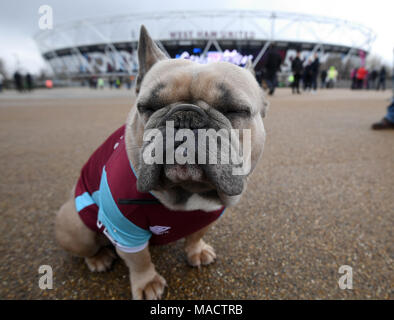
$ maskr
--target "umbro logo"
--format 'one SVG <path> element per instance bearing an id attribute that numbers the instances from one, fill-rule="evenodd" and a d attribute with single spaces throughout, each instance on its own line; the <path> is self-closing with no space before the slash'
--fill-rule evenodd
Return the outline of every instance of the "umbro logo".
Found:
<path id="1" fill-rule="evenodd" d="M 168 233 L 168 230 L 172 228 L 171 227 L 165 226 L 150 226 L 149 228 L 151 232 L 157 235 L 159 235 L 163 234 Z"/>

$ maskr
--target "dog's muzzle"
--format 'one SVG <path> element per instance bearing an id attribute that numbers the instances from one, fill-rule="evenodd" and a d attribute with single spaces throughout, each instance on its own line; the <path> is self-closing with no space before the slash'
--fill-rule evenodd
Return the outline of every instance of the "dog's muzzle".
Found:
<path id="1" fill-rule="evenodd" d="M 199 129 L 204 128 L 208 125 L 209 121 L 208 116 L 204 110 L 197 106 L 192 104 L 180 104 L 171 109 L 161 120 L 158 126 L 165 126 L 167 121 L 174 121 L 174 129 Z"/>
<path id="2" fill-rule="evenodd" d="M 180 104 L 173 107 L 161 118 L 156 127 L 163 133 L 165 137 L 166 127 L 171 123 L 174 129 L 175 133 L 183 129 L 188 129 L 193 131 L 194 135 L 195 150 L 196 161 L 200 153 L 198 141 L 198 129 L 212 129 L 212 121 L 206 112 L 198 106 L 193 104 Z M 216 190 L 230 196 L 238 195 L 242 192 L 244 185 L 243 177 L 239 176 L 233 176 L 232 171 L 233 166 L 230 163 L 224 164 L 219 163 L 215 164 L 205 163 L 200 166 L 210 183 L 216 188 Z M 146 164 L 141 158 L 139 174 L 144 178 L 137 180 L 137 187 L 139 191 L 146 192 L 154 189 L 160 181 L 160 175 L 163 165 L 159 164 Z M 164 148 L 165 152 L 169 149 L 173 152 L 185 141 L 173 141 L 171 138 L 171 141 L 164 141 Z M 205 155 L 208 154 L 207 150 L 203 150 Z M 168 148 L 168 144 L 173 146 L 173 148 Z M 204 142 L 203 147 L 207 148 Z M 169 165 L 164 163 L 164 166 Z"/>

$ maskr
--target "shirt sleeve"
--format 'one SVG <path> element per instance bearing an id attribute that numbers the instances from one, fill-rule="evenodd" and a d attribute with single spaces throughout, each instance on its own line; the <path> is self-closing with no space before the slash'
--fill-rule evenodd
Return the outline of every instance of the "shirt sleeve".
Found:
<path id="1" fill-rule="evenodd" d="M 152 233 L 148 230 L 141 228 L 125 217 L 119 209 L 112 196 L 107 180 L 106 172 L 104 166 L 100 184 L 100 188 L 98 198 L 99 205 L 98 220 L 98 224 L 102 224 L 105 228 L 104 233 L 114 245 L 118 247 L 121 251 L 128 252 L 137 252 L 143 250 L 147 245 Z"/>

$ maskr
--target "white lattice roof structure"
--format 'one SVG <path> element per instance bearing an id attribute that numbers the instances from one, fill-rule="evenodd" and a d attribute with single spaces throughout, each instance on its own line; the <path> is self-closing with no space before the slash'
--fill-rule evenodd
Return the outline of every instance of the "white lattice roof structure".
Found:
<path id="1" fill-rule="evenodd" d="M 35 37 L 38 46 L 44 56 L 51 64 L 64 69 L 70 68 L 74 65 L 83 64 L 87 70 L 92 69 L 87 53 L 93 53 L 99 51 L 105 54 L 109 61 L 120 59 L 119 65 L 131 73 L 136 67 L 136 55 L 131 52 L 136 48 L 140 25 L 144 24 L 152 36 L 164 50 L 177 46 L 198 46 L 203 48 L 202 54 L 206 53 L 213 45 L 219 52 L 225 47 L 238 47 L 247 46 L 255 49 L 254 64 L 255 67 L 270 44 L 274 41 L 277 45 L 285 47 L 311 51 L 338 52 L 346 56 L 355 54 L 361 51 L 368 52 L 377 35 L 369 28 L 360 24 L 338 19 L 301 14 L 282 12 L 224 10 L 222 11 L 191 11 L 159 12 L 128 14 L 73 22 L 57 26 L 53 29 L 41 31 Z"/>

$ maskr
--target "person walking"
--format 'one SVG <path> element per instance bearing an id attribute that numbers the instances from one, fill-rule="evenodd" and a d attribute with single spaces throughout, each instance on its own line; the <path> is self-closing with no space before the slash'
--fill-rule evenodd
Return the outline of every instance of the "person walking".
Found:
<path id="1" fill-rule="evenodd" d="M 22 76 L 17 70 L 14 74 L 14 79 L 15 87 L 17 91 L 22 92 L 23 90 L 23 81 Z"/>
<path id="2" fill-rule="evenodd" d="M 274 46 L 274 43 L 271 43 L 264 66 L 265 66 L 266 72 L 265 77 L 266 75 L 266 80 L 269 90 L 269 95 L 273 95 L 275 91 L 275 89 L 277 85 L 277 73 L 279 70 L 282 63 L 282 59 L 280 55 L 277 51 Z"/>
<path id="3" fill-rule="evenodd" d="M 109 78 L 109 86 L 111 90 L 115 85 L 115 81 L 112 77 L 111 75 Z"/>
<path id="4" fill-rule="evenodd" d="M 363 89 L 364 83 L 365 80 L 367 75 L 367 71 L 364 66 L 361 66 L 358 70 L 356 75 L 357 81 L 357 89 Z"/>
<path id="5" fill-rule="evenodd" d="M 300 81 L 303 69 L 303 64 L 300 58 L 300 52 L 298 51 L 296 56 L 294 60 L 292 62 L 291 67 L 293 74 L 294 77 L 292 85 L 292 92 L 294 95 L 295 91 L 297 94 L 300 94 L 299 85 L 300 85 Z"/>
<path id="6" fill-rule="evenodd" d="M 328 81 L 327 88 L 334 88 L 335 84 L 337 80 L 338 72 L 335 67 L 336 66 L 332 66 L 329 68 L 328 75 L 327 74 Z"/>
<path id="7" fill-rule="evenodd" d="M 313 92 L 316 92 L 317 88 L 317 80 L 319 72 L 320 64 L 319 58 L 317 53 L 314 54 L 314 59 L 311 65 L 311 83 Z"/>
<path id="8" fill-rule="evenodd" d="M 104 84 L 105 86 L 104 79 L 101 77 L 100 76 L 97 80 L 97 85 L 98 89 L 104 89 Z"/>
<path id="9" fill-rule="evenodd" d="M 0 72 L 0 94 L 2 92 L 3 88 L 4 77 Z"/>
<path id="10" fill-rule="evenodd" d="M 376 89 L 377 85 L 376 87 L 376 81 L 378 77 L 378 71 L 375 69 L 373 69 L 370 74 L 370 79 L 369 77 L 370 83 L 369 85 L 370 89 Z"/>
<path id="11" fill-rule="evenodd" d="M 369 90 L 369 83 L 370 73 L 368 69 L 366 69 L 366 74 L 364 79 L 363 86 L 365 89 Z"/>
<path id="12" fill-rule="evenodd" d="M 321 88 L 326 88 L 327 84 L 327 70 L 323 69 L 325 70 L 322 70 L 320 76 L 321 84 Z"/>
<path id="13" fill-rule="evenodd" d="M 381 87 L 383 91 L 386 89 L 386 70 L 384 66 L 382 66 L 379 72 L 379 76 L 377 88 L 378 92 L 379 91 Z"/>
<path id="14" fill-rule="evenodd" d="M 122 79 L 123 78 L 119 77 L 115 80 L 115 87 L 118 89 L 120 89 L 122 85 Z"/>
<path id="15" fill-rule="evenodd" d="M 355 68 L 351 71 L 350 76 L 352 82 L 351 83 L 351 89 L 353 90 L 357 88 L 357 74 L 358 70 L 359 69 Z"/>
<path id="16" fill-rule="evenodd" d="M 28 91 L 32 91 L 33 89 L 33 81 L 32 77 L 30 73 L 27 73 L 26 77 L 25 78 L 26 87 Z"/>
<path id="17" fill-rule="evenodd" d="M 313 62 L 309 61 L 308 62 L 304 69 L 303 76 L 303 87 L 304 91 L 312 88 L 312 63 Z"/>

